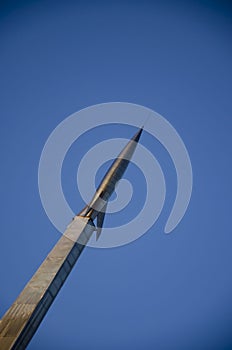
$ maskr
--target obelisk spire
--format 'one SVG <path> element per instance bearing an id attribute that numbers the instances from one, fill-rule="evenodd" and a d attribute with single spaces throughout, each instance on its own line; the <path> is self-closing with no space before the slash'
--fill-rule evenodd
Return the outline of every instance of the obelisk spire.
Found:
<path id="1" fill-rule="evenodd" d="M 96 229 L 93 221 L 97 216 L 97 238 L 99 237 L 103 223 L 107 203 L 115 188 L 116 184 L 122 177 L 132 157 L 142 132 L 141 128 L 127 144 L 115 160 L 104 177 L 91 201 L 73 220 L 67 228 L 63 235 L 46 258 L 19 296 L 0 321 L 0 350 L 6 350 L 13 349 L 21 350 L 25 349 L 42 321 L 48 310 L 72 269 L 92 234 Z"/>

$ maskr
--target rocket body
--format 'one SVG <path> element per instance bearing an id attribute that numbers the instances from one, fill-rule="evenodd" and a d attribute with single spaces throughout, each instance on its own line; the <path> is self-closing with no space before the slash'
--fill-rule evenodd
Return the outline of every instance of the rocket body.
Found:
<path id="1" fill-rule="evenodd" d="M 131 139 L 116 158 L 104 177 L 96 191 L 91 201 L 84 208 L 78 215 L 79 216 L 91 218 L 93 221 L 97 216 L 97 239 L 100 235 L 103 224 L 105 214 L 108 201 L 115 189 L 117 183 L 123 176 L 133 155 L 143 130 L 142 127 Z"/>

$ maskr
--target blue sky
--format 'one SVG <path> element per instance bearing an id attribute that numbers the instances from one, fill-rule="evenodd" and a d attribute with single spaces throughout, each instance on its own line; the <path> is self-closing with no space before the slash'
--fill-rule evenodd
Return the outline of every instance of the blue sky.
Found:
<path id="1" fill-rule="evenodd" d="M 82 108 L 102 102 L 121 101 L 141 104 L 162 114 L 179 132 L 189 152 L 193 168 L 194 182 L 192 197 L 187 213 L 172 235 L 163 235 L 163 229 L 172 206 L 176 191 L 175 172 L 169 157 L 161 145 L 145 134 L 140 141 L 155 154 L 161 165 L 166 179 L 168 196 L 159 220 L 142 238 L 126 246 L 106 250 L 89 248 L 85 250 L 29 346 L 29 350 L 48 349 L 161 349 L 230 349 L 232 345 L 231 330 L 232 326 L 231 183 L 231 114 L 232 8 L 228 1 L 137 1 L 111 2 L 43 1 L 9 1 L 0 5 L 0 56 L 1 178 L 0 301 L 0 315 L 3 315 L 59 238 L 59 234 L 47 218 L 40 201 L 37 176 L 40 155 L 45 142 L 51 132 L 64 118 Z M 78 212 L 83 204 L 75 187 L 76 166 L 81 152 L 85 152 L 91 144 L 106 138 L 106 133 L 111 137 L 132 137 L 135 128 L 117 126 L 109 129 L 103 134 L 100 128 L 91 134 L 91 142 L 87 134 L 74 144 L 64 163 L 64 190 L 73 209 Z M 126 174 L 128 180 L 144 181 L 133 165 Z M 106 222 L 107 226 L 116 221 L 125 220 L 108 215 Z"/>

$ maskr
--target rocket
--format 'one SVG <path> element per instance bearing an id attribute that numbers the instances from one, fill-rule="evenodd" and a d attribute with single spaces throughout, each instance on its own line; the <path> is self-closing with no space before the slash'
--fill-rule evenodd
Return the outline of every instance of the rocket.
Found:
<path id="1" fill-rule="evenodd" d="M 133 155 L 143 130 L 143 126 L 130 140 L 123 149 L 108 170 L 97 189 L 91 201 L 84 208 L 78 215 L 79 216 L 88 218 L 94 221 L 97 217 L 96 241 L 100 236 L 102 229 L 107 206 L 109 199 L 114 191 L 118 181 L 123 177 L 123 175 L 127 168 Z"/>

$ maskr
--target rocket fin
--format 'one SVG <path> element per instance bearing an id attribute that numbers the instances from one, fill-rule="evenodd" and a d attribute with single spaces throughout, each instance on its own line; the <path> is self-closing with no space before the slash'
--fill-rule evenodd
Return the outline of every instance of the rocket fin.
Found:
<path id="1" fill-rule="evenodd" d="M 96 240 L 98 240 L 101 234 L 104 220 L 106 211 L 107 203 L 106 203 L 101 212 L 100 211 L 97 217 L 97 225 Z"/>

